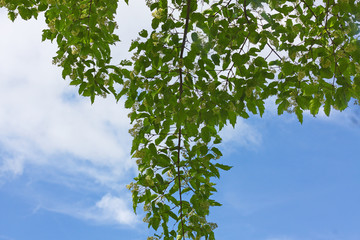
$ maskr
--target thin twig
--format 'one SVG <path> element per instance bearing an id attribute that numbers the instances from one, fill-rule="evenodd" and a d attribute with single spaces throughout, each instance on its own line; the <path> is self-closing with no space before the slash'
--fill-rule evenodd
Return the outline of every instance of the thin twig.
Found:
<path id="1" fill-rule="evenodd" d="M 282 59 L 280 55 L 272 48 L 270 44 L 267 43 L 267 45 L 272 51 L 273 52 L 275 53 L 280 60 Z"/>

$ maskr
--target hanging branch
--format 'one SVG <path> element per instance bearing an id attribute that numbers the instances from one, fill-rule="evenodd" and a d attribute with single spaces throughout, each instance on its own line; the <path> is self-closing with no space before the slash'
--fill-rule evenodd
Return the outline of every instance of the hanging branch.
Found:
<path id="1" fill-rule="evenodd" d="M 179 129 L 178 139 L 177 152 L 177 175 L 179 187 L 180 212 L 180 218 L 182 229 L 182 236 L 185 240 L 184 227 L 183 211 L 182 204 L 182 191 L 181 187 L 180 166 L 180 155 L 181 149 L 182 129 L 180 124 Z M 187 9 L 185 22 L 184 31 L 180 55 L 180 61 L 181 65 L 182 65 L 184 52 L 186 41 L 190 16 L 190 8 L 191 0 L 187 0 Z M 182 94 L 183 90 L 183 75 L 182 66 L 181 67 L 180 65 L 179 72 L 180 83 L 179 86 L 179 105 L 181 105 Z"/>

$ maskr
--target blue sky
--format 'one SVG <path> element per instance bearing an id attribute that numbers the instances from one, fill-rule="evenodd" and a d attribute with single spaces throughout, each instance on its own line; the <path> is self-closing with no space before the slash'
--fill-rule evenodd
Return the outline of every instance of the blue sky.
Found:
<path id="1" fill-rule="evenodd" d="M 136 216 L 132 213 L 130 193 L 124 188 L 136 173 L 136 166 L 129 156 L 131 138 L 127 132 L 129 125 L 127 111 L 123 109 L 122 103 L 116 104 L 113 98 L 99 99 L 91 106 L 88 99 L 78 97 L 75 88 L 68 86 L 68 82 L 62 80 L 60 69 L 50 64 L 57 48 L 47 42 L 41 43 L 41 31 L 44 26 L 40 21 L 10 23 L 4 10 L 0 10 L 0 30 L 3 36 L 0 41 L 0 240 L 55 240 L 146 239 L 148 232 L 146 225 L 142 223 L 142 216 Z M 329 119 L 322 114 L 315 118 L 307 114 L 302 125 L 291 115 L 277 116 L 273 105 L 268 104 L 268 110 L 263 118 L 253 117 L 247 121 L 239 119 L 236 129 L 228 128 L 222 133 L 224 141 L 221 147 L 224 153 L 223 162 L 235 166 L 232 170 L 223 173 L 219 182 L 216 197 L 224 206 L 213 209 L 210 219 L 219 224 L 216 234 L 217 240 L 239 239 L 258 240 L 360 240 L 360 168 L 359 153 L 360 131 L 360 106 L 352 106 L 343 113 L 334 112 Z M 135 11 L 142 11 L 142 2 L 120 11 L 118 20 L 132 18 L 126 26 L 120 27 L 119 33 L 123 41 L 114 50 L 115 56 L 125 56 L 129 40 L 135 36 L 138 29 L 146 27 L 147 14 L 139 18 Z"/>

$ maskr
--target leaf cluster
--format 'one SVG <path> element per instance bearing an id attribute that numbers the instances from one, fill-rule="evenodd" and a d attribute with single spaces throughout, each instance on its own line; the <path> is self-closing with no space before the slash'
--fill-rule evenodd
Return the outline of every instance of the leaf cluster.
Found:
<path id="1" fill-rule="evenodd" d="M 217 225 L 206 220 L 212 206 L 221 206 L 212 198 L 216 190 L 213 178 L 220 178 L 220 171 L 232 168 L 218 161 L 222 155 L 217 145 L 222 142 L 218 132 L 227 124 L 235 125 L 238 118 L 247 118 L 251 115 L 264 115 L 266 99 L 274 98 L 279 114 L 293 111 L 302 123 L 304 110 L 315 116 L 322 110 L 329 116 L 331 109 L 344 110 L 351 99 L 360 100 L 360 43 L 359 39 L 360 5 L 359 0 L 325 0 L 320 2 L 312 0 L 260 0 L 252 1 L 216 0 L 148 0 L 146 4 L 152 12 L 151 29 L 141 30 L 138 38 L 133 40 L 129 49 L 134 57 L 117 65 L 110 65 L 111 57 L 110 47 L 120 39 L 114 32 L 117 26 L 114 17 L 118 4 L 117 0 L 100 1 L 96 0 L 0 0 L 0 6 L 6 7 L 12 20 L 19 14 L 24 20 L 37 16 L 38 12 L 44 11 L 48 28 L 43 31 L 43 40 L 56 41 L 59 48 L 53 62 L 63 68 L 62 77 L 71 79 L 70 84 L 79 86 L 79 94 L 90 97 L 92 103 L 97 95 L 113 94 L 116 99 L 125 98 L 125 107 L 131 109 L 129 116 L 134 126 L 129 130 L 133 138 L 131 154 L 137 163 L 139 174 L 129 186 L 132 192 L 134 212 L 141 204 L 146 214 L 144 220 L 156 233 L 151 239 L 215 239 L 214 230 Z"/>

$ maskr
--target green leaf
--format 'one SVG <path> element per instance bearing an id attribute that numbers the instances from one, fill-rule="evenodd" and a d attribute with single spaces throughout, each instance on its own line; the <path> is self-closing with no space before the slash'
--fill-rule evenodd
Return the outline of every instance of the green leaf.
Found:
<path id="1" fill-rule="evenodd" d="M 211 149 L 216 155 L 220 157 L 221 155 L 222 157 L 222 155 L 221 151 L 217 148 L 216 147 L 212 147 Z"/>
<path id="2" fill-rule="evenodd" d="M 237 116 L 235 112 L 231 111 L 228 112 L 229 120 L 230 123 L 234 128 L 236 123 L 237 117 Z"/>
<path id="3" fill-rule="evenodd" d="M 298 119 L 301 124 L 303 123 L 303 110 L 298 106 L 296 107 L 295 108 L 295 113 Z"/>
<path id="4" fill-rule="evenodd" d="M 194 31 L 191 35 L 192 40 L 195 42 L 197 42 L 199 39 L 198 34 L 195 32 Z"/>
<path id="5" fill-rule="evenodd" d="M 250 31 L 249 40 L 250 42 L 254 44 L 257 44 L 259 42 L 260 38 L 261 35 L 256 32 L 257 31 L 252 31 L 251 33 Z"/>
<path id="6" fill-rule="evenodd" d="M 220 178 L 220 174 L 218 170 L 215 166 L 216 165 L 210 164 L 209 168 L 212 173 L 218 178 Z"/>
<path id="7" fill-rule="evenodd" d="M 216 167 L 226 171 L 230 170 L 232 167 L 232 166 L 222 164 L 216 163 L 215 165 Z"/>
<path id="8" fill-rule="evenodd" d="M 281 101 L 281 102 L 278 106 L 278 115 L 280 115 L 285 111 L 288 109 L 289 105 L 290 105 L 288 100 L 284 99 L 280 100 L 281 99 L 277 99 Z"/>
<path id="9" fill-rule="evenodd" d="M 134 100 L 130 98 L 128 98 L 125 102 L 125 108 L 131 108 L 133 106 L 134 102 Z"/>
<path id="10" fill-rule="evenodd" d="M 22 19 L 27 20 L 31 18 L 32 16 L 32 11 L 29 9 L 25 7 L 22 7 L 22 6 L 18 8 L 19 13 Z"/>
<path id="11" fill-rule="evenodd" d="M 157 151 L 156 147 L 152 142 L 149 146 L 149 149 L 152 155 L 156 156 L 157 155 Z"/>
<path id="12" fill-rule="evenodd" d="M 313 98 L 310 102 L 310 113 L 315 116 L 316 115 L 318 114 L 319 109 L 321 105 L 321 103 L 318 98 Z"/>
<path id="13" fill-rule="evenodd" d="M 220 64 L 220 56 L 217 54 L 213 54 L 212 53 L 211 58 L 215 65 L 219 66 Z"/>
<path id="14" fill-rule="evenodd" d="M 148 32 L 146 30 L 142 30 L 139 34 L 140 36 L 144 38 L 148 37 Z"/>
<path id="15" fill-rule="evenodd" d="M 160 20 L 156 18 L 153 18 L 152 23 L 151 25 L 153 29 L 155 29 L 159 26 L 160 22 Z"/>
<path id="16" fill-rule="evenodd" d="M 242 54 L 242 55 L 238 53 L 236 53 L 232 55 L 232 60 L 236 66 L 241 66 L 246 63 L 247 63 L 248 59 L 249 61 L 249 56 L 245 54 Z"/>
<path id="17" fill-rule="evenodd" d="M 160 217 L 156 216 L 155 218 L 155 215 L 152 219 L 151 223 L 153 228 L 156 230 L 158 229 L 160 224 L 160 219 L 161 221 Z"/>
<path id="18" fill-rule="evenodd" d="M 331 68 L 321 68 L 320 71 L 320 76 L 323 78 L 329 79 L 332 78 L 334 74 L 333 73 L 330 69 Z"/>
<path id="19" fill-rule="evenodd" d="M 251 100 L 247 102 L 247 107 L 249 110 L 250 111 L 254 114 L 257 114 L 257 111 L 256 106 L 253 100 Z"/>
<path id="20" fill-rule="evenodd" d="M 211 138 L 210 131 L 210 129 L 206 126 L 202 128 L 201 131 L 200 136 L 201 138 L 205 143 L 210 142 Z"/>
<path id="21" fill-rule="evenodd" d="M 330 101 L 326 101 L 324 105 L 324 113 L 327 115 L 325 116 L 330 116 L 331 106 L 329 102 Z"/>
<path id="22" fill-rule="evenodd" d="M 257 66 L 261 67 L 265 67 L 267 66 L 267 62 L 263 59 L 265 58 L 259 57 L 258 57 L 254 60 L 254 64 Z"/>
<path id="23" fill-rule="evenodd" d="M 166 212 L 168 213 L 170 217 L 171 217 L 176 221 L 178 221 L 178 217 L 174 212 L 170 211 Z"/>
<path id="24" fill-rule="evenodd" d="M 286 76 L 291 75 L 292 75 L 294 71 L 293 67 L 294 69 L 294 65 L 289 62 L 284 62 L 283 64 L 282 71 Z"/>

